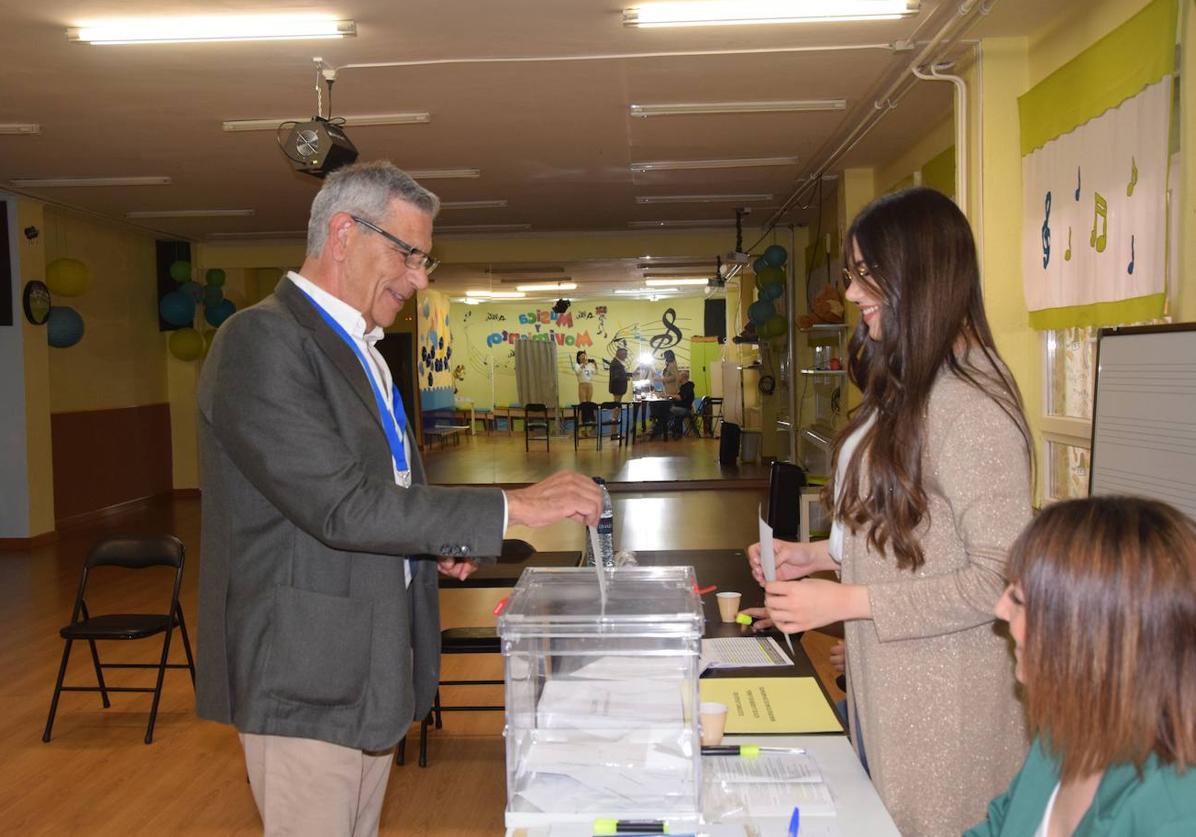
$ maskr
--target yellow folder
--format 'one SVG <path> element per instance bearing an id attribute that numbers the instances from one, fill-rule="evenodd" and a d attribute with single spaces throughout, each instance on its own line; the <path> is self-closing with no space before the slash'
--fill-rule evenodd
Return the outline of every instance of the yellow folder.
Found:
<path id="1" fill-rule="evenodd" d="M 776 678 L 705 678 L 700 681 L 701 701 L 724 703 L 728 708 L 725 732 L 731 734 L 777 733 L 792 734 L 843 732 L 843 726 L 813 677 L 780 677 Z"/>

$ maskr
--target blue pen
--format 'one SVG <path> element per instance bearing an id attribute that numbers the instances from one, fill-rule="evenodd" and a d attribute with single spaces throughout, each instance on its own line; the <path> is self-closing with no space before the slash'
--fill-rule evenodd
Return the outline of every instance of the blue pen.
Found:
<path id="1" fill-rule="evenodd" d="M 800 812 L 799 807 L 795 806 L 789 823 L 788 832 L 789 837 L 796 837 L 798 834 L 800 826 Z"/>

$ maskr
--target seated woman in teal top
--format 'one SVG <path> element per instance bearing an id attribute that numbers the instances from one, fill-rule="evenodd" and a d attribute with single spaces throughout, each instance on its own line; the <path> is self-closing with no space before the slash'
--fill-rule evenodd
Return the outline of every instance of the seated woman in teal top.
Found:
<path id="1" fill-rule="evenodd" d="M 990 803 L 986 820 L 965 833 L 969 836 L 1062 837 L 1066 835 L 1196 835 L 1196 524 L 1169 506 L 1155 501 L 1125 497 L 1103 497 L 1058 503 L 1045 509 L 1014 544 L 1009 562 L 1010 582 L 995 612 L 1007 622 L 1016 645 L 1016 677 L 1024 686 L 1030 726 L 1037 739 L 1009 789 Z"/>

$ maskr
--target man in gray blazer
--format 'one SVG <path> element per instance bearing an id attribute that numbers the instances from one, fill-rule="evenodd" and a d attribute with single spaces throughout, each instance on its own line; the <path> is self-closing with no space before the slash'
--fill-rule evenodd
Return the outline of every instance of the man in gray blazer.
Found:
<path id="1" fill-rule="evenodd" d="M 377 833 L 392 748 L 431 706 L 439 675 L 439 621 L 436 570 L 463 579 L 477 566 L 476 557 L 498 555 L 507 525 L 541 526 L 567 518 L 593 524 L 601 511 L 601 492 L 583 475 L 563 472 L 521 491 L 426 486 L 423 468 L 389 371 L 373 345 L 415 292 L 426 287 L 437 198 L 388 162 L 350 166 L 329 176 L 312 204 L 305 264 L 282 280 L 269 298 L 229 319 L 217 333 L 199 383 L 202 522 L 197 708 L 201 717 L 234 725 L 240 734 L 254 798 L 268 834 L 364 835 Z"/>

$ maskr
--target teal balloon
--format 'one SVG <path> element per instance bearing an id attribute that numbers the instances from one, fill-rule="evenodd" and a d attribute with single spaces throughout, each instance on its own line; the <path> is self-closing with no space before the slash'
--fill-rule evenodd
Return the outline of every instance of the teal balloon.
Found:
<path id="1" fill-rule="evenodd" d="M 221 287 L 225 284 L 226 278 L 226 274 L 224 270 L 219 268 L 209 268 L 205 274 L 205 281 L 208 286 L 217 287 Z"/>
<path id="2" fill-rule="evenodd" d="M 784 292 L 784 284 L 774 283 L 760 287 L 758 291 L 759 300 L 772 301 L 781 297 Z"/>
<path id="3" fill-rule="evenodd" d="M 207 322 L 214 327 L 218 327 L 236 311 L 236 305 L 230 300 L 224 299 L 216 305 L 209 307 L 205 307 L 204 317 Z"/>
<path id="4" fill-rule="evenodd" d="M 52 306 L 46 323 L 47 331 L 47 339 L 50 346 L 56 348 L 66 348 L 77 344 L 82 338 L 84 334 L 84 322 L 80 314 L 73 308 L 66 306 Z"/>
<path id="5" fill-rule="evenodd" d="M 192 268 L 190 261 L 180 260 L 176 260 L 169 266 L 169 273 L 172 279 L 179 283 L 190 281 Z"/>
<path id="6" fill-rule="evenodd" d="M 204 287 L 193 281 L 188 281 L 181 284 L 177 290 L 190 298 L 196 305 L 204 299 L 205 291 Z"/>
<path id="7" fill-rule="evenodd" d="M 760 256 L 752 263 L 752 269 L 754 274 L 759 274 L 769 266 L 769 263 L 765 260 L 764 256 Z"/>
<path id="8" fill-rule="evenodd" d="M 783 336 L 786 334 L 788 326 L 786 319 L 782 315 L 777 314 L 768 319 L 762 327 L 761 336 L 769 338 L 775 338 Z"/>
<path id="9" fill-rule="evenodd" d="M 773 284 L 784 284 L 785 280 L 785 272 L 779 267 L 773 266 L 769 266 L 757 273 L 755 277 L 757 288 Z"/>
<path id="10" fill-rule="evenodd" d="M 184 326 L 191 325 L 195 319 L 196 307 L 195 301 L 180 289 L 169 293 L 162 297 L 159 306 L 159 312 L 162 319 L 173 326 Z"/>
<path id="11" fill-rule="evenodd" d="M 776 315 L 775 307 L 772 302 L 764 300 L 758 300 L 750 305 L 748 311 L 748 316 L 751 321 L 759 327 Z"/>
<path id="12" fill-rule="evenodd" d="M 766 248 L 763 255 L 763 259 L 771 266 L 780 267 L 786 263 L 788 254 L 784 247 L 774 244 Z"/>
<path id="13" fill-rule="evenodd" d="M 224 299 L 223 292 L 221 286 L 209 285 L 203 288 L 203 303 L 205 307 L 214 307 L 220 304 Z"/>

